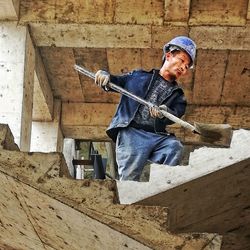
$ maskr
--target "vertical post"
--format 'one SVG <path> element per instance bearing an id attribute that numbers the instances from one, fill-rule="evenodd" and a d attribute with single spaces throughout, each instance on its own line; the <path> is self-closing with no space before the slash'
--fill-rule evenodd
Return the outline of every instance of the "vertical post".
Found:
<path id="1" fill-rule="evenodd" d="M 61 102 L 59 99 L 55 99 L 54 102 L 54 112 L 53 116 L 54 118 L 52 122 L 33 122 L 32 125 L 32 134 L 31 147 L 31 151 L 48 152 L 63 152 L 63 144 L 64 138 L 61 129 L 60 125 L 61 109 Z"/>
<path id="2" fill-rule="evenodd" d="M 0 80 L 1 78 L 0 87 L 0 118 L 2 123 L 8 124 L 14 136 L 16 144 L 19 146 L 22 151 L 29 151 L 30 147 L 32 115 L 33 97 L 34 72 L 35 62 L 35 51 L 27 27 L 21 26 L 17 26 L 16 22 L 0 22 L 0 56 L 1 60 L 0 65 Z"/>

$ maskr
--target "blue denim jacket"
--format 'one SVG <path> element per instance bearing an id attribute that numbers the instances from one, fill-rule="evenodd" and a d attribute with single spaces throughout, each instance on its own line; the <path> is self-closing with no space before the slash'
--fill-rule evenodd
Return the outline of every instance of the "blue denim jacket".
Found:
<path id="1" fill-rule="evenodd" d="M 119 76 L 111 75 L 110 80 L 113 83 L 144 99 L 149 91 L 151 84 L 155 79 L 159 73 L 159 70 L 154 69 L 150 71 L 136 70 L 124 75 Z M 129 126 L 135 115 L 138 109 L 140 104 L 136 101 L 126 96 L 122 95 L 120 102 L 109 126 L 106 131 L 107 135 L 115 142 L 119 129 Z M 175 83 L 171 87 L 165 88 L 168 93 L 166 98 L 161 105 L 164 104 L 168 106 L 168 111 L 177 117 L 181 117 L 185 113 L 186 105 L 187 105 L 183 90 Z M 166 118 L 161 119 L 156 117 L 154 127 L 155 133 L 167 134 L 166 127 L 168 125 L 173 124 L 173 122 Z M 173 100 L 169 104 L 168 101 L 173 95 L 174 94 Z"/>

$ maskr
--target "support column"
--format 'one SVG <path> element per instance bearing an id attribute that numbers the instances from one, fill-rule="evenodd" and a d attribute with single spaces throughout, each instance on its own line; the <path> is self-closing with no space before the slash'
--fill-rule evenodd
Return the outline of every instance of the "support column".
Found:
<path id="1" fill-rule="evenodd" d="M 0 102 L 0 117 L 1 123 L 5 123 L 8 124 L 14 136 L 16 144 L 18 145 L 21 151 L 29 151 L 30 147 L 31 132 L 32 116 L 33 96 L 34 72 L 35 62 L 35 51 L 27 27 L 22 26 L 18 26 L 16 22 L 0 22 Z"/>
<path id="2" fill-rule="evenodd" d="M 59 99 L 55 99 L 54 102 L 54 112 L 53 116 L 54 118 L 52 122 L 37 122 L 33 121 L 32 124 L 32 130 L 31 147 L 31 151 L 36 152 L 62 152 L 63 150 L 63 142 L 64 138 L 61 129 L 60 125 L 61 107 L 61 102 Z"/>

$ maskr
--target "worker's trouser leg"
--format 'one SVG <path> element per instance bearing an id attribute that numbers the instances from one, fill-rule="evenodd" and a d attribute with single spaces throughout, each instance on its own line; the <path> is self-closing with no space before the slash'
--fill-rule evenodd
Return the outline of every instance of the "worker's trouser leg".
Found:
<path id="1" fill-rule="evenodd" d="M 183 147 L 181 143 L 173 135 L 165 136 L 129 127 L 123 129 L 119 131 L 116 143 L 116 158 L 118 166 L 118 172 L 120 180 L 133 180 L 138 181 L 142 172 L 144 166 L 148 160 L 152 162 L 160 164 L 164 164 L 172 166 L 178 165 L 180 161 Z"/>

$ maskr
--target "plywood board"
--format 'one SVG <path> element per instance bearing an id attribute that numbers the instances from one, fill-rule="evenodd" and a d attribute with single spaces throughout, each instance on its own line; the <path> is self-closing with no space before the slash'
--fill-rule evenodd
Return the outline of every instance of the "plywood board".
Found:
<path id="1" fill-rule="evenodd" d="M 192 103 L 197 104 L 220 104 L 224 78 L 228 56 L 228 52 L 224 50 L 220 51 L 216 50 L 198 50 L 195 71 L 194 81 L 193 96 Z"/>
<path id="2" fill-rule="evenodd" d="M 250 51 L 230 51 L 228 61 L 227 70 L 225 75 L 223 92 L 222 93 L 222 101 L 221 99 L 222 104 L 244 105 L 248 105 L 250 102 Z"/>
<path id="3" fill-rule="evenodd" d="M 202 0 L 192 0 L 191 3 L 191 14 L 189 22 L 190 25 L 221 25 L 238 26 L 246 24 L 246 16 L 248 0 L 238 0 L 236 5 L 235 0 L 222 0 L 218 1 Z"/>

